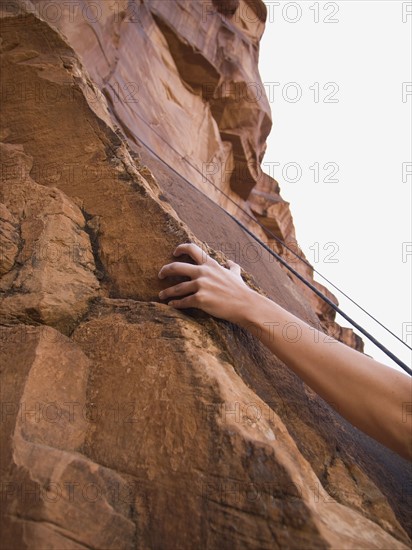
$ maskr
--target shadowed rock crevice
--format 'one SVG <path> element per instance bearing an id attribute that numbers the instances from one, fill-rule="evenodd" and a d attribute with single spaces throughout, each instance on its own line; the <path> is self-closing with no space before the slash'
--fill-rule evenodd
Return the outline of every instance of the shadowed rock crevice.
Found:
<path id="1" fill-rule="evenodd" d="M 239 0 L 212 0 L 213 4 L 217 10 L 221 13 L 225 15 L 230 15 L 228 16 L 234 15 L 234 14 L 239 6 Z"/>
<path id="2" fill-rule="evenodd" d="M 203 56 L 201 52 L 188 43 L 181 40 L 179 36 L 167 22 L 163 20 L 161 16 L 155 13 L 153 17 L 159 27 L 165 38 L 172 54 L 182 80 L 188 84 L 193 92 L 199 94 L 207 100 L 212 97 L 210 90 L 216 87 L 219 81 L 219 71 Z"/>

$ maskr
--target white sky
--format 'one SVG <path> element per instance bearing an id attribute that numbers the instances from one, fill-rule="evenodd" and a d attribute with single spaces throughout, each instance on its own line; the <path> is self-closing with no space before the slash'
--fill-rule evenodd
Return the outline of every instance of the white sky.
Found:
<path id="1" fill-rule="evenodd" d="M 267 25 L 261 44 L 260 73 L 270 99 L 274 125 L 268 140 L 268 147 L 263 163 L 264 169 L 279 182 L 283 198 L 290 202 L 299 244 L 312 265 L 412 347 L 411 277 L 412 255 L 402 257 L 403 243 L 411 243 L 411 174 L 402 181 L 402 163 L 411 163 L 411 116 L 412 94 L 402 99 L 402 82 L 412 82 L 411 65 L 412 3 L 393 0 L 346 0 L 338 2 L 290 2 L 265 0 L 269 10 Z M 411 352 L 326 283 L 338 298 L 341 308 L 407 364 L 411 365 Z M 396 365 L 364 336 L 366 353 L 391 366 Z M 298 163 L 302 172 L 300 180 L 292 182 L 298 172 L 287 163 Z M 323 181 L 336 165 L 338 172 L 330 177 L 338 182 Z M 319 182 L 315 181 L 314 163 L 319 163 Z M 410 11 L 411 15 L 403 23 L 402 10 Z M 337 321 L 344 326 L 351 326 L 337 315 Z M 334 23 L 324 22 L 327 18 L 339 21 Z M 293 101 L 301 90 L 301 100 Z M 336 102 L 323 102 L 327 96 Z"/>

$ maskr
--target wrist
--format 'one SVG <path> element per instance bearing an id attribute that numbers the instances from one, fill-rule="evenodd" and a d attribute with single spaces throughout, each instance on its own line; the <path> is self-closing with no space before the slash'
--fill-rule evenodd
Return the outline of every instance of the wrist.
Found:
<path id="1" fill-rule="evenodd" d="M 248 286 L 245 287 L 243 295 L 242 294 L 240 305 L 238 309 L 236 317 L 233 321 L 237 324 L 245 328 L 253 324 L 257 323 L 259 316 L 259 311 L 261 308 L 261 301 L 265 300 L 265 297 L 254 290 Z"/>

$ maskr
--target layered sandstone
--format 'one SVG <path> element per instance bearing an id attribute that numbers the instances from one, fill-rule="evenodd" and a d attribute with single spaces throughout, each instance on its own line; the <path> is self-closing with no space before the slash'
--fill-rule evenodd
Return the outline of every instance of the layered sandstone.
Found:
<path id="1" fill-rule="evenodd" d="M 295 237 L 289 207 L 279 196 L 279 186 L 259 169 L 271 123 L 266 96 L 244 99 L 250 82 L 261 83 L 257 70 L 258 43 L 264 28 L 265 10 L 260 1 L 150 1 L 140 2 L 9 2 L 2 4 L 1 37 L 1 151 L 0 266 L 2 415 L 2 543 L 5 548 L 123 548 L 407 548 L 410 543 L 410 471 L 406 462 L 348 425 L 247 331 L 197 310 L 177 311 L 158 301 L 158 291 L 168 285 L 156 276 L 179 242 L 195 241 L 221 263 L 228 257 L 242 264 L 244 280 L 313 326 L 333 321 L 330 311 L 317 303 L 222 210 L 222 206 L 255 230 L 251 221 L 239 209 L 239 205 L 285 241 Z M 352 335 L 341 328 L 341 338 L 351 343 Z"/>
<path id="2" fill-rule="evenodd" d="M 300 273 L 313 282 L 313 268 L 297 260 L 290 249 L 305 258 L 298 246 L 288 203 L 281 198 L 278 182 L 262 171 L 261 164 L 266 148 L 266 139 L 272 126 L 270 107 L 258 70 L 259 41 L 263 33 L 266 16 L 266 7 L 262 0 L 161 0 L 102 2 L 92 2 L 73 0 L 59 4 L 44 0 L 34 0 L 33 4 L 40 15 L 65 35 L 108 102 L 112 117 L 121 128 L 132 150 L 139 152 L 147 146 L 178 172 L 247 226 L 275 251 L 286 257 Z M 295 282 L 318 314 L 323 328 L 335 337 L 362 351 L 363 343 L 350 329 L 339 327 L 334 323 L 335 312 L 294 277 Z M 230 249 L 233 245 L 225 239 L 220 245 Z M 315 283 L 321 291 L 328 292 L 323 285 Z M 288 244 L 289 250 L 279 244 L 279 240 Z"/>

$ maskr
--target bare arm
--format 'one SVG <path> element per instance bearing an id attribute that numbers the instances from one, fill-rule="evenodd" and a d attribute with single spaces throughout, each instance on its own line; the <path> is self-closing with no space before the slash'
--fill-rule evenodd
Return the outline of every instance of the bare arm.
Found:
<path id="1" fill-rule="evenodd" d="M 411 415 L 407 413 L 412 400 L 412 378 L 393 369 L 329 337 L 325 340 L 325 335 L 282 308 L 278 304 L 254 291 L 243 282 L 239 265 L 229 261 L 229 269 L 225 269 L 194 244 L 178 245 L 174 255 L 189 254 L 199 265 L 176 262 L 163 266 L 159 273 L 159 277 L 182 275 L 189 276 L 191 280 L 168 288 L 159 295 L 161 299 L 174 298 L 169 304 L 177 308 L 195 307 L 220 318 L 229 320 L 251 330 L 274 353 L 306 383 L 351 423 L 405 458 L 412 459 Z"/>

